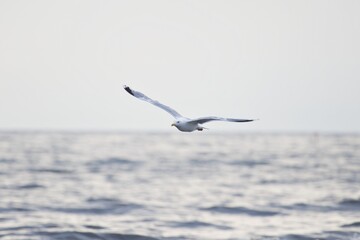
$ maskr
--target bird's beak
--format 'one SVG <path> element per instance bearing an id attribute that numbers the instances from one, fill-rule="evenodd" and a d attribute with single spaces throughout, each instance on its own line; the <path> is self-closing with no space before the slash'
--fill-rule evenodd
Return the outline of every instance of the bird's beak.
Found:
<path id="1" fill-rule="evenodd" d="M 173 124 L 172 122 L 171 126 L 175 126 L 174 122 Z"/>

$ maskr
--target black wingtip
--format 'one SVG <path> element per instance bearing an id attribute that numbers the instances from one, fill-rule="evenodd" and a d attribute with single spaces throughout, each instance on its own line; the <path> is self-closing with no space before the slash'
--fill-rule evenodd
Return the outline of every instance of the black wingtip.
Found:
<path id="1" fill-rule="evenodd" d="M 128 86 L 124 85 L 124 89 L 130 94 L 133 96 L 134 96 L 133 92 L 132 91 Z"/>

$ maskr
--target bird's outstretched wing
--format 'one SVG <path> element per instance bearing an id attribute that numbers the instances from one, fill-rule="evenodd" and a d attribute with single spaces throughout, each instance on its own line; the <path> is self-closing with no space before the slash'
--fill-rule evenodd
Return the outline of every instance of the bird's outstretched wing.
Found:
<path id="1" fill-rule="evenodd" d="M 254 119 L 241 119 L 229 118 L 225 118 L 212 116 L 208 117 L 204 117 L 193 119 L 187 122 L 203 124 L 204 123 L 211 121 L 220 121 L 237 122 L 250 122 L 256 120 Z"/>
<path id="2" fill-rule="evenodd" d="M 178 112 L 171 108 L 159 102 L 148 97 L 142 93 L 134 90 L 129 87 L 125 85 L 126 86 L 123 86 L 126 91 L 133 96 L 139 99 L 150 103 L 164 110 L 170 114 L 175 118 L 180 118 L 183 116 L 178 113 Z"/>

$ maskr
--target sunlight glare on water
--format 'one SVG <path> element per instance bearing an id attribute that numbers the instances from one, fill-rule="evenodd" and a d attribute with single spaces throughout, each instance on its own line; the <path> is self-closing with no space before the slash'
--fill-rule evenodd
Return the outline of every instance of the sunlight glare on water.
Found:
<path id="1" fill-rule="evenodd" d="M 6 239 L 169 239 L 229 240 L 234 239 L 342 239 L 357 238 L 360 233 L 360 136 L 355 134 L 221 134 L 203 133 L 199 134 L 165 133 L 158 134 L 130 133 L 61 133 L 1 132 L 0 140 L 0 238 Z"/>

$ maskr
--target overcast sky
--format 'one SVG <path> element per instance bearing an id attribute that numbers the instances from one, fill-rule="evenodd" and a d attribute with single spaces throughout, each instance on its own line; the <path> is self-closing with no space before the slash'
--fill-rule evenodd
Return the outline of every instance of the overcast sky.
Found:
<path id="1" fill-rule="evenodd" d="M 207 126 L 216 131 L 228 130 L 239 131 L 295 131 L 360 132 L 360 0 L 325 0 L 273 1 L 265 0 L 231 1 L 165 0 L 161 1 L 135 0 L 122 1 L 66 0 L 56 1 L 0 0 L 0 130 L 22 129 L 117 130 L 171 130 L 172 117 L 164 111 L 131 97 L 121 87 L 126 84 L 172 107 L 187 117 L 214 116 L 249 118 L 261 118 L 258 122 L 241 124 L 229 123 L 211 123 Z"/>

